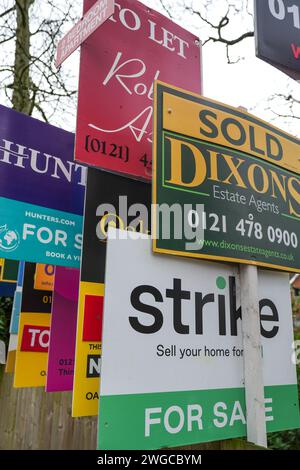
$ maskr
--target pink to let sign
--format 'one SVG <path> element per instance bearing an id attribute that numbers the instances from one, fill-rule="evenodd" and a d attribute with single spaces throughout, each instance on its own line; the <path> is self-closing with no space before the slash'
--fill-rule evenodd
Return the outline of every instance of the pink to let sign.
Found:
<path id="1" fill-rule="evenodd" d="M 79 269 L 61 267 L 56 267 L 52 305 L 51 330 L 48 357 L 48 364 L 46 390 L 47 392 L 64 391 L 68 391 L 72 390 L 73 383 L 74 367 L 75 343 L 77 312 L 79 285 Z"/>
<path id="2" fill-rule="evenodd" d="M 116 0 L 114 13 L 84 44 L 81 49 L 75 152 L 75 161 L 106 170 L 149 181 L 152 176 L 152 141 L 153 95 L 154 80 L 159 80 L 193 92 L 201 92 L 201 50 L 199 38 L 179 26 L 168 18 L 136 0 Z M 84 0 L 84 11 L 88 11 L 95 0 Z"/>
<path id="3" fill-rule="evenodd" d="M 98 0 L 84 15 L 81 19 L 58 43 L 55 66 L 58 67 L 100 26 L 114 13 L 114 0 Z"/>

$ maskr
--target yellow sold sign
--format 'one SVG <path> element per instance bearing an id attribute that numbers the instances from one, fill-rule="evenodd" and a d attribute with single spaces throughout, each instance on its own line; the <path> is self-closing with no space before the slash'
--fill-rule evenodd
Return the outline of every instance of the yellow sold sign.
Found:
<path id="1" fill-rule="evenodd" d="M 177 96 L 167 92 L 163 92 L 163 129 L 210 142 L 216 142 L 220 145 L 227 147 L 258 157 L 300 174 L 300 149 L 299 140 L 279 129 L 261 120 L 246 112 L 197 95 L 197 101 L 192 99 L 193 94 L 189 93 L 190 99 L 182 98 L 179 91 Z"/>

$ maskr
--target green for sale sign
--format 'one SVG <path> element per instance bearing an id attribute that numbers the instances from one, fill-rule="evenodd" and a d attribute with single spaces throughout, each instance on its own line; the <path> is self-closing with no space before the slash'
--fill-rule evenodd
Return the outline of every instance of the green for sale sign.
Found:
<path id="1" fill-rule="evenodd" d="M 151 240 L 145 235 L 109 228 L 107 249 L 105 293 L 99 414 L 98 448 L 102 450 L 129 449 L 156 449 L 246 436 L 246 419 L 242 325 L 243 308 L 241 304 L 239 271 L 236 265 L 154 255 L 151 250 Z M 300 424 L 298 392 L 295 363 L 300 354 L 294 349 L 289 274 L 270 270 L 259 270 L 258 296 L 259 300 L 261 341 L 263 350 L 263 370 L 266 426 L 268 432 L 298 428 Z"/>
<path id="2" fill-rule="evenodd" d="M 292 136 L 245 112 L 185 91 L 157 82 L 155 92 L 154 159 L 153 194 L 155 230 L 153 244 L 154 251 L 198 258 L 238 262 L 290 271 L 300 272 L 300 176 L 300 141 Z"/>

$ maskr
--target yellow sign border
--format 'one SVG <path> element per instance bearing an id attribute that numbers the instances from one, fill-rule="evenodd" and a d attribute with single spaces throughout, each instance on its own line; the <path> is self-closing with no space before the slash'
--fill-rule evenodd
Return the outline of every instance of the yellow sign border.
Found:
<path id="1" fill-rule="evenodd" d="M 153 125 L 153 131 L 154 129 L 153 138 L 152 172 L 152 203 L 154 204 L 153 208 L 152 219 L 153 234 L 152 247 L 154 253 L 167 254 L 184 257 L 191 258 L 225 262 L 246 264 L 261 267 L 280 270 L 280 271 L 300 273 L 300 269 L 299 269 L 256 261 L 227 257 L 191 253 L 183 251 L 177 251 L 158 248 L 156 242 L 156 236 L 157 230 L 156 221 L 157 213 L 156 209 L 157 201 L 156 194 L 157 196 L 157 186 L 156 182 L 157 170 L 157 113 L 158 111 L 157 106 L 154 106 Z M 202 98 L 217 104 L 222 104 L 222 103 L 212 99 L 203 97 L 203 96 L 166 83 L 157 79 L 154 83 L 154 103 L 157 103 L 157 95 L 159 86 L 167 87 L 168 89 L 178 91 L 182 93 L 191 95 L 201 99 Z M 271 126 L 288 136 L 290 135 L 274 126 Z M 266 121 L 261 120 L 260 118 L 256 118 L 257 120 L 269 125 Z M 237 109 L 229 105 L 228 106 L 229 109 L 235 110 Z"/>

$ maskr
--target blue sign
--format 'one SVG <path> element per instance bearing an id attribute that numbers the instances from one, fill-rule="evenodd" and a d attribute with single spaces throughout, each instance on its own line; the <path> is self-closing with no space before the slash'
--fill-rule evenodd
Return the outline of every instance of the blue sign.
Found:
<path id="1" fill-rule="evenodd" d="M 56 210 L 49 209 L 42 207 L 0 197 L 0 218 L 1 222 L 0 231 L 0 250 L 4 258 L 34 260 L 41 263 L 67 266 L 68 267 L 79 267 L 82 241 L 82 216 Z"/>

